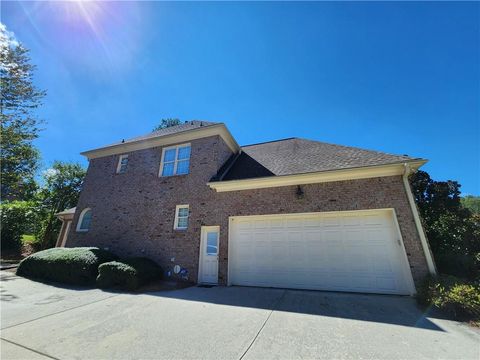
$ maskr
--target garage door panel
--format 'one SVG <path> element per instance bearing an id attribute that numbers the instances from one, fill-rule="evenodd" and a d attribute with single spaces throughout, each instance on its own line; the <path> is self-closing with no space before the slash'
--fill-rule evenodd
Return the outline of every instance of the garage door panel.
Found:
<path id="1" fill-rule="evenodd" d="M 352 272 L 367 272 L 372 273 L 372 267 L 369 254 L 364 251 L 363 252 L 361 247 L 357 247 L 358 251 L 353 249 L 351 253 L 349 252 L 347 256 L 348 260 L 349 268 Z"/>
<path id="2" fill-rule="evenodd" d="M 343 225 L 346 227 L 358 227 L 362 225 L 362 218 L 361 218 L 357 216 L 345 216 L 343 219 Z"/>
<path id="3" fill-rule="evenodd" d="M 390 291 L 395 291 L 396 287 L 398 286 L 396 283 L 395 279 L 394 279 L 391 277 L 376 277 L 376 287 L 383 290 Z"/>
<path id="4" fill-rule="evenodd" d="M 403 248 L 398 245 L 393 230 L 393 218 L 389 211 L 365 212 L 359 211 L 344 213 L 315 213 L 304 215 L 272 215 L 261 217 L 238 217 L 233 219 L 231 232 L 229 260 L 231 283 L 241 285 L 312 289 L 408 294 L 410 289 L 404 274 L 409 270 L 404 258 Z"/>
<path id="5" fill-rule="evenodd" d="M 332 245 L 332 246 L 342 241 L 343 235 L 343 231 L 335 230 L 325 230 L 322 234 L 323 239 L 327 246 Z"/>
<path id="6" fill-rule="evenodd" d="M 321 226 L 324 227 L 340 227 L 341 225 L 341 221 L 342 221 L 338 216 L 328 215 L 320 219 L 322 223 Z"/>
<path id="7" fill-rule="evenodd" d="M 317 217 L 309 217 L 305 219 L 304 218 L 303 225 L 304 227 L 311 228 L 319 228 L 321 225 L 321 219 Z"/>
<path id="8" fill-rule="evenodd" d="M 351 229 L 353 230 L 346 230 L 343 234 L 343 242 L 345 246 L 353 246 L 356 244 L 363 243 L 365 238 L 365 234 L 364 231 L 360 230 L 355 230 Z"/>

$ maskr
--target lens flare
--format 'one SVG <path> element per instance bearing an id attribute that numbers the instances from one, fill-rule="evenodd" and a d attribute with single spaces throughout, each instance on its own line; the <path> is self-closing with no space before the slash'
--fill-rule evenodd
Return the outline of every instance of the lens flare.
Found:
<path id="1" fill-rule="evenodd" d="M 113 72 L 131 64 L 134 60 L 135 51 L 141 41 L 141 32 L 143 17 L 137 2 L 121 2 L 76 0 L 78 1 L 63 1 L 35 2 L 27 6 L 21 5 L 26 18 L 36 32 L 38 40 L 43 46 L 47 46 L 54 51 L 62 51 L 62 57 L 66 56 L 84 66 L 104 72 Z"/>

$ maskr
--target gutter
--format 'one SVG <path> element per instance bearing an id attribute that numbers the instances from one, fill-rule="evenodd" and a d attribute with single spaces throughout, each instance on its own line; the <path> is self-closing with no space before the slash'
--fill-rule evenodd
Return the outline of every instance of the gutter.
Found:
<path id="1" fill-rule="evenodd" d="M 428 268 L 431 275 L 436 275 L 437 273 L 436 268 L 430 248 L 422 225 L 417 206 L 414 199 L 409 182 L 408 177 L 412 172 L 412 170 L 409 164 L 405 162 L 404 167 L 404 173 L 402 177 L 405 189 L 414 219 L 415 223 L 421 242 L 424 253 L 427 263 Z"/>
<path id="2" fill-rule="evenodd" d="M 376 177 L 404 175 L 404 161 L 389 164 L 366 166 L 329 170 L 320 171 L 296 174 L 282 175 L 234 180 L 212 181 L 208 182 L 207 185 L 218 192 L 243 190 L 307 184 L 369 178 Z M 426 163 L 425 159 L 412 159 L 408 163 L 414 170 Z"/>

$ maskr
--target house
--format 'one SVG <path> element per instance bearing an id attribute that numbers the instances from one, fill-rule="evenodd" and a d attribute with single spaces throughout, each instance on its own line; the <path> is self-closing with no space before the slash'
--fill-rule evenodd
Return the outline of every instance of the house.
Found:
<path id="1" fill-rule="evenodd" d="M 426 275 L 435 273 L 435 267 L 406 176 L 424 164 L 427 160 L 296 138 L 283 139 L 240 147 L 224 124 L 201 121 L 190 121 L 180 125 L 81 153 L 89 159 L 89 166 L 77 207 L 58 215 L 64 222 L 57 246 L 97 246 L 109 249 L 122 256 L 146 256 L 160 263 L 169 276 L 182 277 L 198 283 L 399 294 L 415 294 L 415 287 Z"/>

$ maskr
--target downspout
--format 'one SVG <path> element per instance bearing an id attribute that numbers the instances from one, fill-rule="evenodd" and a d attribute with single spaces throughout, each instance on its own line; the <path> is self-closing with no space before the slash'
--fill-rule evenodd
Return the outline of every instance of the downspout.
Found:
<path id="1" fill-rule="evenodd" d="M 414 199 L 409 182 L 408 177 L 412 170 L 409 165 L 410 164 L 405 163 L 404 166 L 405 170 L 403 176 L 403 181 L 408 200 L 411 208 L 415 223 L 421 242 L 424 253 L 427 263 L 430 274 L 435 275 L 437 273 L 432 254 L 422 225 L 417 206 Z"/>

